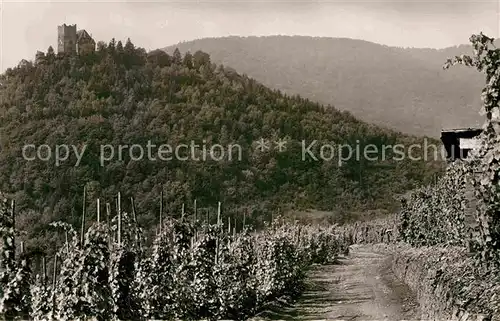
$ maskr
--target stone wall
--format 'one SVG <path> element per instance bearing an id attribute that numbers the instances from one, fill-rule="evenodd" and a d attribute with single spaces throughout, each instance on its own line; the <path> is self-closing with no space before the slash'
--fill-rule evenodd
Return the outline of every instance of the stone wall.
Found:
<path id="1" fill-rule="evenodd" d="M 450 320 L 461 321 L 500 321 L 500 271 L 485 267 L 477 266 L 477 261 L 466 247 L 453 247 L 444 245 L 424 247 L 414 247 L 398 240 L 397 229 L 397 220 L 395 216 L 391 216 L 384 219 L 343 226 L 341 230 L 350 244 L 373 244 L 374 250 L 391 254 L 393 259 L 392 269 L 398 279 L 407 284 L 416 295 L 420 304 L 422 313 L 420 320 L 429 321 L 433 320 L 440 321 Z M 471 224 L 475 222 L 472 211 L 466 221 Z M 388 240 L 387 235 L 391 236 Z"/>
<path id="2" fill-rule="evenodd" d="M 465 221 L 466 223 L 473 231 L 477 229 L 477 225 L 476 216 L 475 214 L 476 210 L 477 200 L 474 194 L 474 188 L 471 183 L 468 183 L 466 187 L 465 193 L 465 197 L 468 199 L 465 216 Z"/>
<path id="3" fill-rule="evenodd" d="M 406 245 L 399 244 L 393 247 L 393 271 L 398 278 L 409 286 L 416 295 L 420 304 L 422 313 L 421 320 L 494 321 L 500 321 L 500 278 L 498 274 L 488 273 L 483 274 L 479 268 L 474 267 L 473 260 L 467 255 L 467 251 L 462 248 L 444 248 L 434 247 L 412 248 Z"/>

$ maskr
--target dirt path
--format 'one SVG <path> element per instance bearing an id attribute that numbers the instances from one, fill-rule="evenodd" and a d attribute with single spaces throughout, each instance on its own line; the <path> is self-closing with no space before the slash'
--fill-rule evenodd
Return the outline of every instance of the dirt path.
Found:
<path id="1" fill-rule="evenodd" d="M 347 320 L 351 321 L 372 320 L 413 320 L 417 319 L 418 306 L 410 290 L 395 278 L 390 269 L 390 256 L 386 254 L 376 253 L 369 247 L 355 246 L 348 257 L 339 259 L 339 265 L 315 266 L 310 273 L 305 292 L 294 305 L 282 308 L 277 311 L 267 311 L 259 316 L 259 320 Z"/>

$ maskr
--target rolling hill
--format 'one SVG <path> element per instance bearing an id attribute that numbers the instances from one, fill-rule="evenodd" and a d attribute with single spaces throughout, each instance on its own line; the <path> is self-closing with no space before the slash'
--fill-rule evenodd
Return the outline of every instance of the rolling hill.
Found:
<path id="1" fill-rule="evenodd" d="M 289 94 L 297 94 L 323 104 L 330 104 L 341 110 L 346 110 L 362 120 L 413 134 L 421 135 L 438 136 L 442 128 L 464 127 L 482 125 L 482 118 L 478 113 L 480 105 L 480 94 L 485 78 L 477 71 L 460 66 L 447 70 L 442 70 L 442 66 L 448 57 L 472 53 L 471 46 L 463 45 L 439 50 L 435 49 L 401 48 L 385 46 L 365 41 L 342 38 L 328 38 L 297 36 L 233 37 L 207 38 L 177 44 L 163 49 L 170 53 L 177 47 L 183 52 L 201 50 L 210 54 L 213 62 L 234 68 L 240 73 L 244 73 L 269 87 L 281 90 Z"/>
<path id="2" fill-rule="evenodd" d="M 160 194 L 164 192 L 164 210 L 167 215 L 178 215 L 184 203 L 190 211 L 195 198 L 204 214 L 212 207 L 212 219 L 217 202 L 222 201 L 224 215 L 235 217 L 247 213 L 248 222 L 257 226 L 275 210 L 314 208 L 320 210 L 337 211 L 347 219 L 355 219 L 350 213 L 367 213 L 369 209 L 390 211 L 398 207 L 394 195 L 430 182 L 440 170 L 440 162 L 392 159 L 390 152 L 385 159 L 367 160 L 353 156 L 338 165 L 337 159 L 316 159 L 302 156 L 301 142 L 319 141 L 313 151 L 317 156 L 320 143 L 346 145 L 354 148 L 374 144 L 380 152 L 383 146 L 400 144 L 404 146 L 422 142 L 422 138 L 406 135 L 360 121 L 348 113 L 325 107 L 298 96 L 293 97 L 268 88 L 248 77 L 212 63 L 207 53 L 181 54 L 178 50 L 170 56 L 160 49 L 149 53 L 129 42 L 124 45 L 113 40 L 108 44 L 100 43 L 95 53 L 79 56 L 55 55 L 51 47 L 46 53 L 38 52 L 35 62 L 23 61 L 0 76 L 0 141 L 2 149 L 0 156 L 0 190 L 16 200 L 19 213 L 16 222 L 18 228 L 28 232 L 28 239 L 39 244 L 54 244 L 53 234 L 46 232 L 47 223 L 60 220 L 80 226 L 83 203 L 82 192 L 86 188 L 88 221 L 95 219 L 97 197 L 114 206 L 117 193 L 121 192 L 124 200 L 135 197 L 139 222 L 146 228 L 154 228 L 158 221 Z M 255 144 L 261 137 L 273 141 L 283 137 L 288 142 L 283 152 L 273 148 L 260 152 Z M 219 153 L 210 153 L 202 160 L 204 147 L 209 151 L 216 143 L 226 147 L 221 161 Z M 68 156 L 58 163 L 53 156 L 57 146 L 67 146 L 69 150 L 59 149 L 59 154 Z M 195 143 L 198 147 L 177 149 Z M 240 149 L 229 148 L 230 144 L 238 144 Z M 130 209 L 130 203 L 124 202 L 124 208 Z M 229 152 L 236 153 L 231 160 Z"/>

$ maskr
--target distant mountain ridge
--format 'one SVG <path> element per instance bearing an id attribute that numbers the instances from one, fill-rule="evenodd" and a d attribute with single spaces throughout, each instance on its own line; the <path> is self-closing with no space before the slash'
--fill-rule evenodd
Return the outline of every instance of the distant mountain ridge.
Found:
<path id="1" fill-rule="evenodd" d="M 480 102 L 480 93 L 484 83 L 484 76 L 471 68 L 459 66 L 443 71 L 442 66 L 447 58 L 463 54 L 472 54 L 472 48 L 466 44 L 443 49 L 390 47 L 362 40 L 300 36 L 286 36 L 244 37 L 232 36 L 220 38 L 207 38 L 181 43 L 163 49 L 170 54 L 176 47 L 182 52 L 202 50 L 210 55 L 213 62 L 234 68 L 240 73 L 244 73 L 267 86 L 284 91 L 289 94 L 297 94 L 324 104 L 330 104 L 341 110 L 348 110 L 355 116 L 363 120 L 412 134 L 434 136 L 438 136 L 441 128 L 478 126 L 482 124 L 482 116 L 479 115 Z"/>

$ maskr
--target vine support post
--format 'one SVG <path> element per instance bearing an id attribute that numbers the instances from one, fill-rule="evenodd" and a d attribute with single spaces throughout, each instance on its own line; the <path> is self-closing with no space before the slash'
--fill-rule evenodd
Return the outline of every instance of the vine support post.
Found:
<path id="1" fill-rule="evenodd" d="M 136 211 L 135 202 L 133 197 L 131 197 L 131 204 L 133 219 L 134 223 L 138 224 L 137 223 L 137 218 Z"/>
<path id="2" fill-rule="evenodd" d="M 99 225 L 100 221 L 100 200 L 98 197 L 97 199 L 96 203 L 97 201 L 96 207 L 97 205 L 97 222 Z"/>
<path id="3" fill-rule="evenodd" d="M 197 201 L 195 198 L 193 208 L 194 221 L 196 224 L 197 220 Z"/>
<path id="4" fill-rule="evenodd" d="M 131 205 L 132 209 L 133 221 L 135 225 L 135 238 L 136 244 L 139 248 L 141 246 L 140 241 L 139 231 L 138 226 L 136 210 L 134 198 L 132 196 L 131 199 Z"/>
<path id="5" fill-rule="evenodd" d="M 246 207 L 243 213 L 243 216 L 242 229 L 245 230 L 246 218 L 247 213 L 248 209 Z"/>
<path id="6" fill-rule="evenodd" d="M 163 209 L 163 201 L 164 193 L 163 188 L 162 186 L 160 201 L 160 209 L 159 226 L 159 234 L 163 233 L 162 232 L 162 227 L 163 221 L 162 223 Z"/>
<path id="7" fill-rule="evenodd" d="M 122 223 L 121 204 L 121 194 L 122 193 L 118 192 L 117 201 L 118 206 L 117 207 L 118 214 L 118 218 L 117 237 L 117 241 L 119 247 L 121 244 L 121 228 Z"/>
<path id="8" fill-rule="evenodd" d="M 85 226 L 86 205 L 86 186 L 84 186 L 83 195 L 83 205 L 82 214 L 81 231 L 80 242 L 83 247 L 84 242 Z"/>
<path id="9" fill-rule="evenodd" d="M 218 263 L 219 253 L 219 235 L 220 229 L 219 231 L 220 225 L 221 207 L 221 203 L 219 200 L 218 204 L 217 217 L 217 229 L 216 244 L 215 261 L 216 265 Z"/>
<path id="10" fill-rule="evenodd" d="M 112 242 L 111 233 L 111 220 L 112 222 L 111 215 L 111 206 L 109 202 L 107 202 L 106 205 L 106 214 L 108 225 L 107 223 L 108 229 L 108 246 L 111 246 Z"/>
<path id="11" fill-rule="evenodd" d="M 12 227 L 14 232 L 12 236 L 13 237 L 12 244 L 13 250 L 13 254 L 15 254 L 15 228 L 16 224 L 15 205 L 15 200 L 11 200 L 11 211 L 12 223 Z"/>
<path id="12" fill-rule="evenodd" d="M 56 291 L 57 273 L 57 269 L 58 255 L 56 254 L 54 258 L 53 268 L 52 287 L 52 314 L 53 318 L 55 316 L 56 304 Z"/>
<path id="13" fill-rule="evenodd" d="M 221 222 L 221 202 L 218 202 L 217 218 L 217 224 L 218 226 Z"/>
<path id="14" fill-rule="evenodd" d="M 47 276 L 46 263 L 46 259 L 45 255 L 43 256 L 42 257 L 42 284 L 44 285 L 46 284 Z"/>
<path id="15" fill-rule="evenodd" d="M 68 231 L 69 230 L 65 229 L 65 242 L 66 250 L 69 254 L 69 244 Z"/>
<path id="16" fill-rule="evenodd" d="M 194 235 L 195 241 L 196 241 L 198 236 L 197 223 L 197 201 L 195 198 L 193 206 L 193 217 Z"/>

